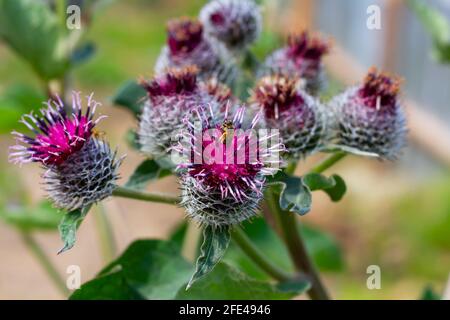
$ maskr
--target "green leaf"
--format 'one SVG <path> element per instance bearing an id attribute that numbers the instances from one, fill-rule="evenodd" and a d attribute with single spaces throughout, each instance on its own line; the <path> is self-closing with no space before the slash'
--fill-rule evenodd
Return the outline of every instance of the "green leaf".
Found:
<path id="1" fill-rule="evenodd" d="M 321 269 L 325 271 L 339 271 L 343 269 L 344 263 L 342 251 L 335 239 L 328 234 L 317 228 L 308 225 L 302 224 L 299 228 L 303 238 L 305 239 L 307 249 L 311 254 L 316 265 Z"/>
<path id="2" fill-rule="evenodd" d="M 51 12 L 49 7 L 43 1 L 27 0 L 0 0 L 0 37 L 19 55 L 30 63 L 33 68 L 42 78 L 47 79 L 57 78 L 64 74 L 69 66 L 69 62 L 68 58 L 63 51 L 62 31 L 59 26 L 56 16 Z"/>
<path id="3" fill-rule="evenodd" d="M 339 175 L 335 174 L 334 174 L 329 178 L 334 180 L 335 181 L 335 185 L 333 187 L 322 190 L 327 193 L 332 201 L 336 202 L 341 200 L 345 194 L 347 189 L 345 182 Z"/>
<path id="4" fill-rule="evenodd" d="M 217 263 L 221 260 L 225 253 L 230 241 L 230 231 L 228 227 L 217 228 L 212 226 L 205 226 L 203 232 L 203 242 L 201 247 L 199 256 L 196 263 L 196 269 L 189 282 L 186 288 L 187 291 L 195 282 L 213 270 Z"/>
<path id="5" fill-rule="evenodd" d="M 60 236 L 64 244 L 64 246 L 59 250 L 58 255 L 66 251 L 71 249 L 74 245 L 76 241 L 76 233 L 78 228 L 86 216 L 90 208 L 90 206 L 84 208 L 72 211 L 65 214 L 64 215 L 59 225 Z"/>
<path id="6" fill-rule="evenodd" d="M 178 292 L 175 299 L 186 300 L 202 300 L 206 299 L 215 300 L 223 299 L 228 300 L 257 300 L 262 299 L 266 300 L 283 299 L 289 299 L 302 293 L 309 288 L 309 284 L 305 281 L 301 283 L 277 286 L 271 283 L 258 280 L 252 278 L 231 266 L 223 262 L 217 264 L 214 270 L 206 276 L 194 283 L 187 292 L 182 286 Z"/>
<path id="7" fill-rule="evenodd" d="M 423 290 L 421 295 L 420 300 L 441 300 L 441 296 L 437 293 L 435 291 L 431 285 L 427 285 Z"/>
<path id="8" fill-rule="evenodd" d="M 82 285 L 80 289 L 76 290 L 69 298 L 71 300 L 142 300 L 144 299 L 133 287 L 128 284 L 120 271 L 118 272 L 99 277 L 94 280 Z"/>
<path id="9" fill-rule="evenodd" d="M 26 128 L 18 122 L 21 117 L 24 113 L 28 113 L 33 110 L 42 107 L 42 102 L 47 98 L 32 87 L 25 85 L 19 84 L 17 85 L 13 85 L 7 88 L 0 98 L 0 111 L 1 115 L 0 120 L 0 133 L 8 133 L 13 130 L 19 128 Z"/>
<path id="10" fill-rule="evenodd" d="M 434 47 L 433 50 L 433 57 L 438 61 L 442 63 L 450 63 L 450 23 L 444 15 L 437 10 L 429 6 L 422 1 L 416 0 L 408 0 L 408 3 L 411 8 L 416 14 L 432 38 Z"/>
<path id="11" fill-rule="evenodd" d="M 288 293 L 296 293 L 296 295 L 303 293 L 310 289 L 311 285 L 310 281 L 304 277 L 302 278 L 296 278 L 283 282 L 277 284 L 277 288 L 281 291 Z"/>
<path id="12" fill-rule="evenodd" d="M 192 271 L 191 265 L 182 258 L 178 248 L 170 242 L 159 240 L 138 240 L 131 244 L 122 255 L 103 270 L 97 277 L 81 286 L 71 297 L 71 299 L 98 299 L 96 298 L 109 299 L 119 298 L 128 299 L 173 299 L 181 286 L 184 286 Z M 124 291 L 122 296 L 117 297 L 120 293 L 118 292 Z"/>
<path id="13" fill-rule="evenodd" d="M 140 150 L 141 147 L 139 143 L 138 136 L 137 132 L 133 129 L 129 129 L 126 134 L 125 137 L 125 139 L 128 144 L 132 149 L 136 150 Z"/>
<path id="14" fill-rule="evenodd" d="M 190 289 L 186 291 L 186 284 L 193 267 L 183 259 L 177 246 L 170 242 L 159 240 L 139 240 L 130 245 L 128 249 L 116 260 L 108 266 L 94 279 L 84 284 L 71 295 L 70 299 L 81 299 L 85 300 L 96 299 L 227 299 L 289 299 L 307 290 L 309 284 L 304 280 L 299 279 L 293 282 L 277 285 L 267 282 L 253 279 L 225 263 L 218 263 L 214 270 L 195 282 Z"/>
<path id="15" fill-rule="evenodd" d="M 0 210 L 0 218 L 4 219 L 6 223 L 7 223 L 23 230 L 56 230 L 62 214 L 47 201 L 43 201 L 37 207 L 25 207 L 21 206 L 5 207 Z"/>
<path id="16" fill-rule="evenodd" d="M 154 160 L 149 159 L 142 162 L 136 169 L 133 173 L 128 181 L 125 186 L 130 188 L 137 189 L 142 189 L 146 187 L 147 183 L 162 178 L 171 174 L 170 170 L 163 168 Z"/>
<path id="17" fill-rule="evenodd" d="M 146 97 L 146 92 L 144 88 L 134 81 L 129 80 L 124 84 L 121 87 L 113 98 L 113 103 L 120 106 L 124 107 L 130 111 L 137 117 L 141 112 L 142 104 L 143 99 Z"/>
<path id="18" fill-rule="evenodd" d="M 322 190 L 328 194 L 332 201 L 337 201 L 341 200 L 344 195 L 346 191 L 346 185 L 344 180 L 340 176 L 335 174 L 328 178 L 323 175 L 316 173 L 310 173 L 302 177 L 304 183 L 311 191 Z"/>
<path id="19" fill-rule="evenodd" d="M 86 42 L 75 49 L 71 56 L 71 60 L 72 64 L 80 64 L 85 62 L 91 58 L 92 58 L 95 53 L 96 49 L 94 43 L 90 42 Z"/>
<path id="20" fill-rule="evenodd" d="M 301 178 L 293 176 L 281 175 L 282 179 L 277 182 L 281 186 L 279 201 L 280 207 L 284 210 L 297 213 L 298 214 L 303 215 L 309 212 L 311 208 L 312 202 L 312 198 L 311 193 L 309 189 L 303 182 Z"/>
<path id="21" fill-rule="evenodd" d="M 311 255 L 315 263 L 321 271 L 341 271 L 344 265 L 342 252 L 337 242 L 332 237 L 317 229 L 303 223 L 299 227 L 306 244 L 308 251 Z M 287 250 L 283 242 L 263 218 L 258 217 L 250 222 L 243 223 L 243 229 L 248 236 L 256 246 L 264 250 L 266 257 L 278 265 L 279 267 L 288 272 L 293 272 L 294 268 L 292 264 Z M 251 260 L 232 242 L 224 258 L 225 261 L 237 267 L 249 275 L 258 279 L 266 280 L 270 277 L 264 272 Z"/>
<path id="22" fill-rule="evenodd" d="M 334 179 L 332 178 L 328 178 L 323 175 L 316 173 L 310 173 L 308 174 L 307 174 L 302 178 L 305 185 L 308 186 L 311 191 L 321 190 L 333 188 L 334 187 L 336 183 Z"/>

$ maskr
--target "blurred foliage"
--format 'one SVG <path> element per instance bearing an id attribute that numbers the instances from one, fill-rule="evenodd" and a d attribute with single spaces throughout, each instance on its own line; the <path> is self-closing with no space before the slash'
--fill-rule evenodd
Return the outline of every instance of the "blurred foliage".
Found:
<path id="1" fill-rule="evenodd" d="M 305 239 L 307 247 L 312 256 L 314 261 L 321 271 L 328 271 L 332 272 L 341 271 L 344 267 L 343 255 L 339 245 L 333 237 L 308 224 L 303 224 L 299 227 Z M 242 227 L 244 231 L 256 246 L 260 248 L 267 256 L 270 260 L 274 261 L 284 270 L 289 272 L 294 270 L 290 260 L 289 255 L 282 241 L 279 237 L 267 224 L 263 218 L 258 217 L 250 221 L 244 222 Z M 224 257 L 224 261 L 238 268 L 256 279 L 266 280 L 271 279 L 266 274 L 235 245 L 232 241 L 228 250 Z M 170 239 L 180 250 L 185 235 L 187 223 L 183 222 L 172 234 Z"/>
<path id="2" fill-rule="evenodd" d="M 450 237 L 448 231 L 450 228 L 450 200 L 449 196 L 450 184 L 450 177 L 448 175 L 434 181 L 429 181 L 429 184 L 418 189 L 410 192 L 400 199 L 397 206 L 394 210 L 399 213 L 393 219 L 395 224 L 401 226 L 401 235 L 405 237 L 405 243 L 408 243 L 408 259 L 404 263 L 405 270 L 414 274 L 418 274 L 424 277 L 444 281 L 450 264 Z M 436 260 L 439 255 L 440 259 Z"/>
<path id="3" fill-rule="evenodd" d="M 161 167 L 158 162 L 152 159 L 147 159 L 142 162 L 135 170 L 125 185 L 127 187 L 135 189 L 143 189 L 151 182 L 155 181 L 159 179 L 167 176 L 171 174 L 171 170 Z"/>
<path id="4" fill-rule="evenodd" d="M 0 111 L 1 115 L 0 120 L 0 134 L 4 133 L 8 133 L 19 126 L 18 121 L 22 116 L 24 114 L 42 107 L 42 102 L 46 99 L 44 95 L 39 92 L 29 85 L 21 84 L 16 84 L 7 88 L 0 97 Z"/>
<path id="5" fill-rule="evenodd" d="M 432 286 L 426 286 L 423 291 L 420 298 L 422 300 L 440 300 L 441 298 L 441 296 L 435 292 Z"/>
<path id="6" fill-rule="evenodd" d="M 427 30 L 431 37 L 433 42 L 433 49 L 432 53 L 434 58 L 441 63 L 450 63 L 450 24 L 446 17 L 436 9 L 432 8 L 429 4 L 422 0 L 408 0 L 407 2 L 422 23 L 425 29 Z"/>
<path id="7" fill-rule="evenodd" d="M 47 201 L 44 201 L 36 206 L 32 206 L 12 205 L 3 207 L 0 211 L 0 218 L 9 224 L 24 231 L 45 230 L 49 230 L 53 231 L 56 230 L 63 213 L 54 208 L 51 203 Z"/>
<path id="8" fill-rule="evenodd" d="M 69 60 L 67 55 L 63 35 L 63 31 L 56 16 L 43 1 L 25 0 L 0 0 L 0 37 L 20 56 L 28 62 L 41 78 L 46 79 L 58 78 L 62 76 L 69 66 Z"/>
<path id="9" fill-rule="evenodd" d="M 169 299 L 289 299 L 303 292 L 309 287 L 303 283 L 292 286 L 276 286 L 268 282 L 253 279 L 233 267 L 221 262 L 213 271 L 192 285 L 191 289 L 186 291 L 186 281 L 192 273 L 193 267 L 181 257 L 179 247 L 170 242 L 159 240 L 142 240 L 132 243 L 122 255 L 108 266 L 94 279 L 82 285 L 80 289 L 74 292 L 71 299 Z"/>

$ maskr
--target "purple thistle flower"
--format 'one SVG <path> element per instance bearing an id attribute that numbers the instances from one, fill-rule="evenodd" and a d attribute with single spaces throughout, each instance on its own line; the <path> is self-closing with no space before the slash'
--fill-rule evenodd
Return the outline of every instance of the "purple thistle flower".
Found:
<path id="1" fill-rule="evenodd" d="M 199 69 L 198 76 L 202 79 L 206 79 L 210 77 L 216 77 L 225 82 L 231 83 L 236 76 L 236 68 L 232 60 L 224 49 L 219 46 L 213 45 L 204 37 L 203 26 L 198 20 L 184 17 L 183 18 L 175 19 L 169 21 L 167 29 L 168 33 L 167 40 L 167 45 L 163 48 L 155 66 L 155 74 L 162 75 L 170 68 L 179 68 L 194 65 Z"/>
<path id="2" fill-rule="evenodd" d="M 336 137 L 336 144 L 345 150 L 357 153 L 361 152 L 392 160 L 396 159 L 400 151 L 406 145 L 406 121 L 403 108 L 400 104 L 398 97 L 400 81 L 385 74 L 378 72 L 376 68 L 371 68 L 362 83 L 349 89 L 332 99 L 330 105 L 334 113 Z"/>
<path id="3" fill-rule="evenodd" d="M 199 84 L 197 80 L 197 68 L 191 66 L 180 69 L 169 69 L 165 74 L 157 76 L 150 82 L 142 82 L 142 86 L 147 90 L 148 96 L 144 106 L 140 121 L 138 133 L 141 151 L 148 156 L 158 158 L 168 155 L 169 150 L 172 145 L 172 140 L 175 133 L 184 127 L 184 118 L 190 115 L 194 109 L 208 104 L 212 104 L 214 109 L 218 109 L 218 102 L 206 92 L 199 89 Z"/>
<path id="4" fill-rule="evenodd" d="M 200 20 L 203 24 L 206 32 L 208 36 L 221 42 L 231 51 L 240 51 L 246 48 L 258 38 L 261 32 L 262 24 L 262 19 L 260 9 L 256 3 L 252 0 L 213 0 L 206 4 L 202 9 L 200 13 Z"/>
<path id="5" fill-rule="evenodd" d="M 279 75 L 265 77 L 260 80 L 254 89 L 251 97 L 252 107 L 263 111 L 265 121 L 267 126 L 271 128 L 276 128 L 280 130 L 280 135 L 288 152 L 287 157 L 297 159 L 308 155 L 320 149 L 328 141 L 327 118 L 324 108 L 319 101 L 299 88 L 299 81 Z"/>
<path id="6" fill-rule="evenodd" d="M 188 217 L 202 224 L 220 227 L 237 224 L 256 215 L 259 203 L 263 196 L 262 192 L 266 181 L 265 176 L 274 174 L 279 170 L 280 160 L 277 153 L 283 150 L 277 134 L 259 131 L 259 137 L 255 130 L 260 115 L 255 116 L 248 127 L 243 127 L 245 107 L 239 107 L 234 115 L 230 116 L 227 108 L 221 118 L 217 118 L 211 110 L 200 109 L 196 111 L 199 121 L 188 123 L 189 130 L 183 132 L 184 140 L 173 149 L 186 156 L 185 161 L 178 165 L 182 195 L 182 205 L 186 210 Z M 271 146 L 265 147 L 271 142 Z"/>
<path id="7" fill-rule="evenodd" d="M 277 50 L 267 57 L 259 73 L 260 76 L 274 74 L 282 74 L 289 77 L 302 79 L 304 87 L 310 94 L 316 95 L 319 90 L 323 88 L 325 81 L 325 75 L 322 61 L 322 57 L 329 52 L 330 44 L 318 37 L 310 36 L 308 32 L 304 31 L 298 35 L 291 35 L 288 37 L 287 46 Z"/>
<path id="8" fill-rule="evenodd" d="M 117 171 L 122 159 L 116 160 L 116 153 L 111 151 L 107 143 L 98 139 L 95 132 L 95 126 L 105 115 L 94 120 L 95 109 L 101 104 L 94 100 L 92 93 L 88 98 L 86 112 L 82 111 L 81 97 L 79 93 L 74 92 L 72 96 L 72 110 L 67 109 L 59 97 L 47 102 L 47 108 L 40 110 L 41 116 L 36 116 L 32 114 L 24 116 L 21 121 L 33 132 L 34 136 L 13 132 L 19 144 L 10 147 L 9 161 L 15 163 L 40 162 L 46 170 L 43 176 L 46 190 L 49 197 L 59 209 L 75 210 L 97 202 L 111 195 L 118 177 Z"/>

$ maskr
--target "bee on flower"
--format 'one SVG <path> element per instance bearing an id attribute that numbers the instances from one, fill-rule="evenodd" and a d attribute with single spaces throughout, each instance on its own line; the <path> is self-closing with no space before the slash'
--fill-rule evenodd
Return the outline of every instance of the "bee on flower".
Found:
<path id="1" fill-rule="evenodd" d="M 184 156 L 178 165 L 182 195 L 181 205 L 186 209 L 188 217 L 201 224 L 219 228 L 240 223 L 256 215 L 262 197 L 267 175 L 273 175 L 278 171 L 281 163 L 278 153 L 284 150 L 279 138 L 278 133 L 267 130 L 254 130 L 261 116 L 257 115 L 249 121 L 244 121 L 246 106 L 232 108 L 238 110 L 232 115 L 227 108 L 221 117 L 217 117 L 210 108 L 200 108 L 196 112 L 198 118 L 188 123 L 188 129 L 181 134 L 186 138 L 173 149 Z"/>

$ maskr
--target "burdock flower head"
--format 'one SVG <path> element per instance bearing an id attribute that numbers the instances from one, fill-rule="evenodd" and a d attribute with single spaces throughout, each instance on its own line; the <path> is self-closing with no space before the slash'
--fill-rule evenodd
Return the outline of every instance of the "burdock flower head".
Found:
<path id="1" fill-rule="evenodd" d="M 42 115 L 38 116 L 32 114 L 24 116 L 21 121 L 33 132 L 34 136 L 13 132 L 17 139 L 18 144 L 10 148 L 9 160 L 14 163 L 40 162 L 46 170 L 43 176 L 45 189 L 56 207 L 67 210 L 74 210 L 89 206 L 111 195 L 116 186 L 115 182 L 118 178 L 117 171 L 122 159 L 116 159 L 116 152 L 112 151 L 107 143 L 96 135 L 94 127 L 104 116 L 94 119 L 94 114 L 99 103 L 94 100 L 91 94 L 87 99 L 87 107 L 85 112 L 82 111 L 81 97 L 79 93 L 74 92 L 72 96 L 72 105 L 71 109 L 65 107 L 58 97 L 47 102 L 47 108 L 40 111 Z"/>
<path id="2" fill-rule="evenodd" d="M 198 21 L 194 19 L 184 17 L 170 20 L 167 27 L 168 34 L 167 41 L 167 45 L 163 48 L 155 66 L 155 70 L 156 74 L 164 74 L 168 68 L 178 68 L 193 65 L 197 67 L 199 72 L 198 76 L 203 79 L 211 77 L 216 77 L 225 82 L 232 82 L 235 76 L 235 67 L 232 60 L 228 59 L 226 52 L 219 46 L 213 46 L 204 36 L 204 32 L 202 24 Z"/>
<path id="3" fill-rule="evenodd" d="M 222 42 L 229 50 L 238 51 L 244 49 L 258 38 L 260 34 L 262 26 L 262 19 L 260 9 L 253 0 L 213 0 L 204 6 L 200 13 L 200 19 L 204 26 L 206 32 L 209 36 Z"/>
<path id="4" fill-rule="evenodd" d="M 181 176 L 180 180 L 182 192 L 182 204 L 185 208 L 188 216 L 199 223 L 219 228 L 239 223 L 255 215 L 262 195 L 266 175 L 271 175 L 278 171 L 280 160 L 277 153 L 282 149 L 277 132 L 254 130 L 259 117 L 253 118 L 248 128 L 243 126 L 245 107 L 239 107 L 234 115 L 229 115 L 227 108 L 221 118 L 216 118 L 212 110 L 198 109 L 198 121 L 188 123 L 189 130 L 182 135 L 186 138 L 174 149 L 184 156 L 178 167 Z"/>
<path id="5" fill-rule="evenodd" d="M 277 50 L 267 57 L 260 71 L 260 75 L 275 74 L 282 74 L 290 77 L 302 79 L 304 86 L 308 92 L 315 95 L 324 85 L 325 81 L 325 77 L 322 58 L 329 51 L 330 43 L 318 37 L 310 35 L 305 31 L 297 35 L 289 35 L 287 46 Z"/>
<path id="6" fill-rule="evenodd" d="M 239 101 L 233 94 L 231 89 L 227 85 L 222 83 L 216 78 L 211 78 L 206 81 L 200 82 L 200 90 L 206 93 L 215 99 L 219 104 L 219 108 L 218 112 L 224 113 L 227 106 L 230 108 L 234 106 L 238 106 Z"/>
<path id="7" fill-rule="evenodd" d="M 262 110 L 267 127 L 279 129 L 281 138 L 288 152 L 287 157 L 297 159 L 312 153 L 322 147 L 327 141 L 327 117 L 324 108 L 318 100 L 308 94 L 300 88 L 299 81 L 279 75 L 265 76 L 259 81 L 254 89 L 251 97 L 252 107 Z"/>
<path id="8" fill-rule="evenodd" d="M 157 76 L 150 82 L 143 81 L 142 86 L 147 90 L 148 98 L 145 103 L 141 117 L 138 131 L 139 143 L 141 147 L 141 151 L 147 155 L 158 158 L 168 155 L 168 151 L 172 144 L 172 140 L 174 133 L 184 127 L 183 119 L 192 113 L 194 109 L 207 104 L 211 104 L 214 109 L 218 109 L 217 102 L 205 92 L 200 90 L 197 80 L 197 68 L 190 66 L 180 69 L 169 69 L 165 74 Z"/>
<path id="9" fill-rule="evenodd" d="M 334 98 L 330 103 L 335 115 L 336 123 L 336 137 L 337 143 L 341 148 L 373 154 L 385 159 L 395 159 L 401 149 L 405 144 L 407 131 L 404 111 L 398 99 L 399 87 L 399 80 L 377 71 L 376 68 L 371 68 L 363 82 L 356 86 L 350 88 L 340 95 Z"/>

